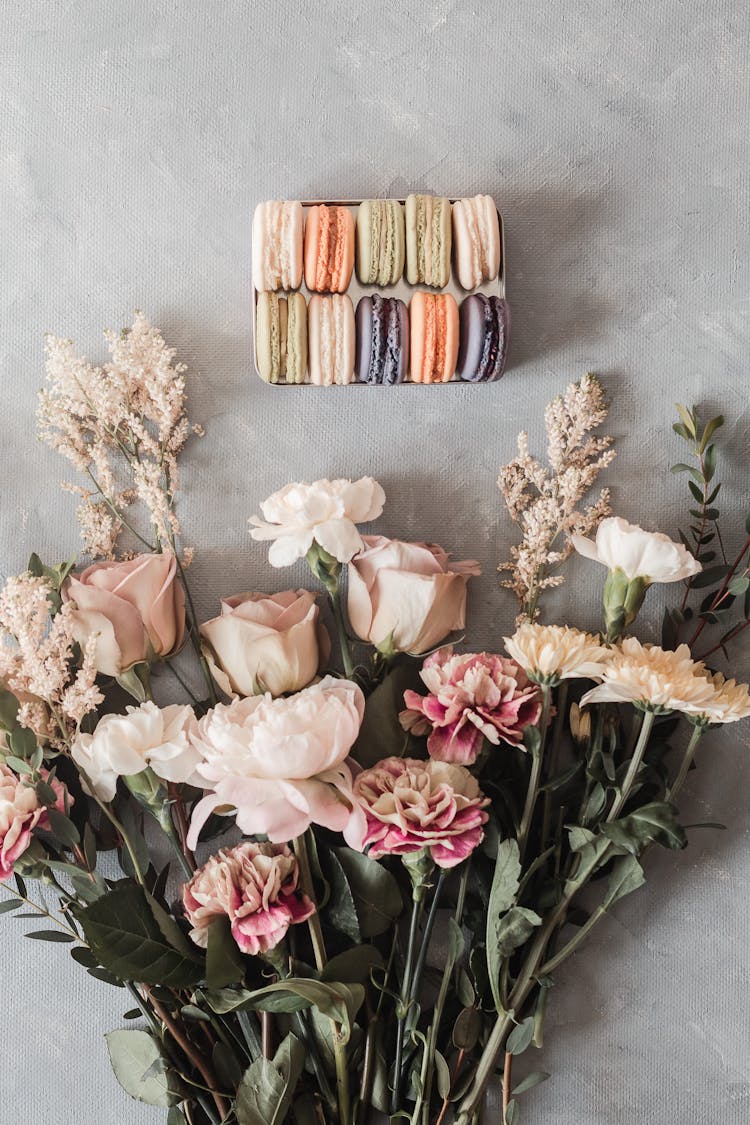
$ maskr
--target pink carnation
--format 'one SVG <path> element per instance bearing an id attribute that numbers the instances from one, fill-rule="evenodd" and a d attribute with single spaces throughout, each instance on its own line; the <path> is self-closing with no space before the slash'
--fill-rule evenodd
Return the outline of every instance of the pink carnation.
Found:
<path id="1" fill-rule="evenodd" d="M 429 734 L 427 746 L 431 757 L 438 760 L 469 765 L 474 763 L 481 748 L 483 738 L 496 745 L 503 741 L 515 746 L 521 742 L 526 727 L 537 722 L 541 712 L 541 698 L 539 689 L 513 660 L 499 655 L 486 653 L 454 655 L 451 647 L 446 647 L 427 657 L 420 676 L 430 692 L 425 697 L 414 691 L 406 691 L 404 697 L 407 708 L 400 715 L 401 725 L 417 734 Z"/>
<path id="2" fill-rule="evenodd" d="M 33 829 L 37 827 L 50 830 L 46 807 L 39 802 L 34 787 L 24 783 L 5 763 L 0 762 L 0 881 L 6 880 L 13 872 L 14 863 L 22 856 L 29 846 Z M 56 807 L 64 812 L 65 788 L 61 782 L 54 780 L 50 783 L 58 798 Z M 68 797 L 68 805 L 72 805 L 72 798 Z"/>
<path id="3" fill-rule="evenodd" d="M 192 926 L 191 937 L 198 946 L 207 947 L 209 923 L 222 916 L 229 917 L 232 936 L 242 952 L 255 955 L 264 953 L 276 947 L 284 938 L 290 925 L 304 921 L 314 913 L 315 907 L 311 900 L 297 891 L 298 871 L 296 858 L 286 845 L 261 844 L 243 842 L 234 847 L 223 849 L 209 859 L 183 888 L 183 900 L 186 913 Z"/>
<path id="4" fill-rule="evenodd" d="M 361 813 L 353 815 L 344 833 L 347 843 L 357 851 L 369 850 L 369 855 L 376 859 L 389 854 L 403 855 L 427 849 L 437 866 L 448 868 L 459 865 L 483 839 L 483 826 L 489 817 L 484 810 L 489 803 L 480 790 L 476 780 L 463 766 L 442 762 L 390 757 L 355 777 L 354 791 Z"/>

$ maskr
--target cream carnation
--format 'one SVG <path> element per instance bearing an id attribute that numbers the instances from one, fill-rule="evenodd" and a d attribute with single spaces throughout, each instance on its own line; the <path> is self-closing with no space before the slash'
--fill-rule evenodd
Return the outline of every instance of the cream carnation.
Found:
<path id="1" fill-rule="evenodd" d="M 110 801 L 115 797 L 117 777 L 135 775 L 150 767 L 157 776 L 166 781 L 188 782 L 201 758 L 188 736 L 189 729 L 196 719 L 190 706 L 171 705 L 161 709 L 150 700 L 137 707 L 129 706 L 124 715 L 108 714 L 101 719 L 92 734 L 78 734 L 72 746 L 72 758 L 85 775 L 100 800 Z"/>
<path id="2" fill-rule="evenodd" d="M 581 535 L 571 535 L 571 541 L 577 552 L 586 557 L 603 564 L 611 571 L 621 570 L 628 579 L 642 578 L 651 583 L 667 583 L 681 580 L 701 572 L 702 566 L 682 544 L 671 540 L 665 534 L 648 532 L 619 517 L 607 517 L 598 525 L 595 542 Z"/>
<path id="3" fill-rule="evenodd" d="M 629 637 L 613 648 L 611 659 L 602 672 L 602 683 L 583 696 L 581 705 L 603 702 L 630 702 L 645 710 L 658 712 L 679 711 L 689 715 L 702 715 L 716 694 L 713 682 L 705 675 L 705 666 L 694 661 L 687 645 L 680 645 L 677 650 L 665 650 L 654 644 L 642 644 L 635 638 Z"/>
<path id="4" fill-rule="evenodd" d="M 549 684 L 555 684 L 564 679 L 575 678 L 599 679 L 610 656 L 610 650 L 605 646 L 601 645 L 597 637 L 570 627 L 525 623 L 518 628 L 512 637 L 504 639 L 506 651 L 533 681 Z"/>
<path id="5" fill-rule="evenodd" d="M 266 834 L 273 842 L 285 842 L 301 834 L 314 822 L 339 832 L 348 821 L 353 801 L 351 773 L 345 761 L 356 738 L 364 712 L 364 697 L 359 687 L 352 682 L 330 676 L 290 697 L 254 696 L 215 706 L 197 723 L 192 741 L 201 758 L 193 782 L 208 791 L 194 810 L 188 841 L 194 848 L 202 826 L 212 811 L 235 812 L 238 827 L 248 835 Z"/>
<path id="6" fill-rule="evenodd" d="M 735 722 L 750 716 L 750 692 L 747 684 L 738 683 L 733 679 L 727 680 L 721 672 L 712 673 L 706 672 L 706 676 L 713 688 L 713 695 L 701 714 L 703 720 L 712 724 L 722 724 Z"/>
<path id="7" fill-rule="evenodd" d="M 305 556 L 315 542 L 339 563 L 346 563 L 364 546 L 356 525 L 376 519 L 382 513 L 385 497 L 382 487 L 370 476 L 353 482 L 346 479 L 324 480 L 289 484 L 260 504 L 263 519 L 253 516 L 250 520 L 252 537 L 257 540 L 272 540 L 268 560 L 274 567 L 284 567 Z"/>
<path id="8" fill-rule="evenodd" d="M 223 916 L 229 919 L 232 936 L 242 952 L 253 955 L 262 954 L 276 947 L 284 938 L 290 925 L 305 921 L 316 911 L 311 900 L 297 891 L 298 873 L 296 858 L 286 845 L 261 844 L 245 841 L 234 847 L 223 849 L 209 859 L 183 888 L 183 901 L 187 917 L 192 927 L 190 936 L 199 947 L 207 948 L 210 923 Z"/>

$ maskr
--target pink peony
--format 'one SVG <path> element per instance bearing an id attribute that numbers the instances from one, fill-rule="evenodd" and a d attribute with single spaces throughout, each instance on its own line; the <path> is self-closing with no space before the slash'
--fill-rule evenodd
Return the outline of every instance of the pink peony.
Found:
<path id="1" fill-rule="evenodd" d="M 499 655 L 486 653 L 454 655 L 451 647 L 445 647 L 424 661 L 421 677 L 430 692 L 425 697 L 411 690 L 404 693 L 407 709 L 400 714 L 402 726 L 420 735 L 430 732 L 427 745 L 430 756 L 438 760 L 469 765 L 474 763 L 481 748 L 483 738 L 496 745 L 503 741 L 515 746 L 521 742 L 526 727 L 537 722 L 541 712 L 540 688 L 530 682 L 525 672 L 512 660 Z"/>
<path id="2" fill-rule="evenodd" d="M 183 900 L 186 913 L 192 926 L 191 937 L 198 946 L 206 949 L 210 922 L 223 915 L 229 918 L 233 938 L 242 952 L 256 956 L 274 948 L 283 940 L 290 925 L 303 922 L 315 912 L 315 907 L 309 898 L 297 892 L 298 871 L 296 858 L 286 845 L 258 844 L 247 841 L 232 848 L 222 849 L 201 867 L 183 889 Z"/>
<path id="3" fill-rule="evenodd" d="M 483 826 L 489 817 L 484 809 L 489 803 L 480 790 L 476 779 L 462 766 L 444 762 L 390 757 L 358 775 L 354 783 L 354 792 L 363 816 L 353 815 L 344 833 L 347 844 L 358 851 L 369 850 L 369 855 L 376 859 L 389 854 L 404 855 L 427 849 L 437 866 L 448 868 L 459 865 L 483 839 Z"/>
<path id="4" fill-rule="evenodd" d="M 49 831 L 49 824 L 46 807 L 40 804 L 34 788 L 26 784 L 4 763 L 0 761 L 0 881 L 6 880 L 12 873 L 14 864 L 29 846 L 33 829 L 38 826 Z M 58 798 L 56 807 L 63 811 L 65 807 L 65 788 L 61 782 L 54 780 L 50 783 Z M 72 805 L 72 798 L 68 797 L 68 806 Z"/>
<path id="5" fill-rule="evenodd" d="M 63 599 L 75 603 L 74 636 L 84 649 L 90 636 L 96 636 L 95 661 L 97 671 L 115 677 L 138 662 L 168 655 L 181 646 L 185 629 L 185 604 L 183 588 L 177 579 L 177 563 L 173 553 L 139 555 L 127 560 L 96 563 L 69 578 L 63 586 Z"/>
<path id="6" fill-rule="evenodd" d="M 201 828 L 212 811 L 235 813 L 238 827 L 247 835 L 265 834 L 272 842 L 285 842 L 303 833 L 312 822 L 340 832 L 349 819 L 353 805 L 351 772 L 345 761 L 358 734 L 364 711 L 364 697 L 359 687 L 352 682 L 330 676 L 290 697 L 252 696 L 217 705 L 202 718 L 190 735 L 201 759 L 190 782 L 209 791 L 194 809 L 188 841 L 194 849 Z"/>

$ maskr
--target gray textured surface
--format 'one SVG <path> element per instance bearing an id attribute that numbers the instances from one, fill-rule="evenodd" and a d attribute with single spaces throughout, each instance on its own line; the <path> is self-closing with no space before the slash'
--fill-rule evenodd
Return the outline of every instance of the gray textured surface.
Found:
<path id="1" fill-rule="evenodd" d="M 195 577 L 202 612 L 213 611 L 219 594 L 291 580 L 268 573 L 262 549 L 247 540 L 246 520 L 267 493 L 291 478 L 374 473 L 389 493 L 383 532 L 434 539 L 486 565 L 472 603 L 471 640 L 489 646 L 511 623 L 514 607 L 496 588 L 492 567 L 511 541 L 493 482 L 522 424 L 539 436 L 541 410 L 552 393 L 587 368 L 602 372 L 611 396 L 620 457 L 611 475 L 618 512 L 673 532 L 680 486 L 665 470 L 677 451 L 667 427 L 675 397 L 727 411 L 731 481 L 724 504 L 745 508 L 749 489 L 747 379 L 748 335 L 748 8 L 743 1 L 459 3 L 454 0 L 332 4 L 23 0 L 0 14 L 0 183 L 2 431 L 0 454 L 0 570 L 18 570 L 31 549 L 59 556 L 76 546 L 72 503 L 54 489 L 62 467 L 32 440 L 34 393 L 41 381 L 43 331 L 71 335 L 92 358 L 102 356 L 100 329 L 127 323 L 134 306 L 142 306 L 190 365 L 192 410 L 208 431 L 190 454 L 182 511 L 185 530 L 198 549 Z M 703 775 L 689 787 L 692 819 L 722 819 L 728 832 L 699 831 L 685 855 L 651 856 L 649 885 L 625 903 L 560 977 L 552 999 L 548 1044 L 538 1062 L 554 1077 L 525 1103 L 534 1125 L 618 1125 L 629 1121 L 737 1125 L 750 1119 L 750 1021 L 748 735 L 746 726 L 703 753 Z M 493 193 L 506 218 L 514 331 L 512 367 L 502 384 L 487 388 L 413 388 L 320 393 L 266 388 L 249 371 L 249 215 L 260 198 L 401 194 L 410 189 Z M 64 950 L 20 941 L 20 926 L 2 918 L 4 1016 L 0 1030 L 0 1123 L 42 1119 L 48 1125 L 157 1122 L 160 1113 L 128 1102 L 109 1073 L 102 1037 L 129 1004 L 73 967 Z M 559 602 L 578 623 L 595 622 L 593 572 L 573 570 Z M 654 594 L 643 624 L 659 620 L 659 598 Z"/>

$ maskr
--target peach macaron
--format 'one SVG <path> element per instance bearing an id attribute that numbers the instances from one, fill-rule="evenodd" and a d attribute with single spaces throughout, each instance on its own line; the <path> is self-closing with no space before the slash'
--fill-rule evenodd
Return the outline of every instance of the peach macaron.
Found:
<path id="1" fill-rule="evenodd" d="M 354 264 L 354 220 L 351 211 L 345 206 L 321 204 L 310 208 L 306 218 L 304 242 L 304 266 L 306 287 L 313 292 L 344 293 L 349 286 Z"/>
<path id="2" fill-rule="evenodd" d="M 410 308 L 410 380 L 417 383 L 438 383 L 450 381 L 456 370 L 459 342 L 459 315 L 456 300 L 451 294 L 437 294 L 418 291 L 412 298 Z"/>

